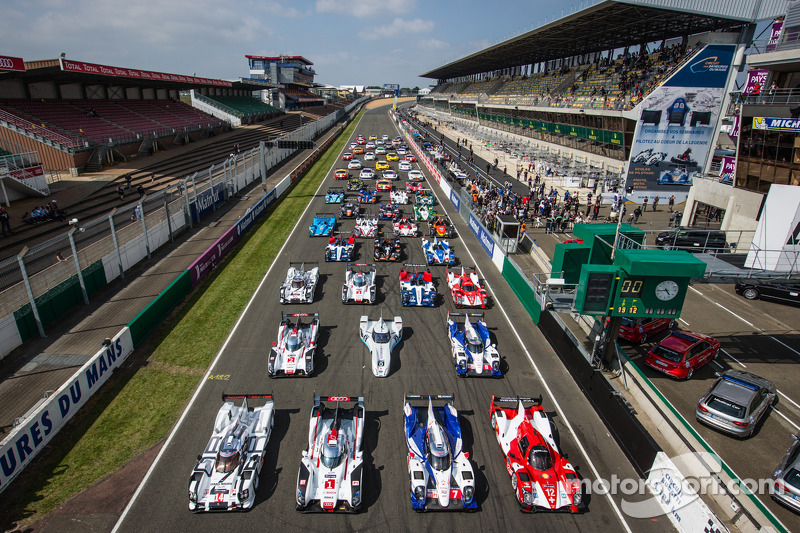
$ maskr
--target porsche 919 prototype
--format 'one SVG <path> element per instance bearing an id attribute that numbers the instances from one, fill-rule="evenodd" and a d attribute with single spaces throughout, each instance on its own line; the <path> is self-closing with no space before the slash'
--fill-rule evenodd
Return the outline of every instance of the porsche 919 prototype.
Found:
<path id="1" fill-rule="evenodd" d="M 483 314 L 472 314 L 448 313 L 448 336 L 450 340 L 453 360 L 457 374 L 461 377 L 471 376 L 484 377 L 502 377 L 500 366 L 500 357 L 495 344 L 492 344 L 488 328 L 483 320 Z M 463 328 L 454 318 L 464 316 Z M 473 325 L 470 317 L 477 319 Z"/>
<path id="2" fill-rule="evenodd" d="M 368 316 L 362 316 L 360 320 L 360 338 L 370 351 L 373 375 L 377 377 L 387 377 L 391 368 L 391 355 L 393 350 L 402 339 L 402 320 L 401 316 L 395 316 L 391 324 L 384 321 L 381 311 L 380 319 L 371 321 Z"/>
<path id="3" fill-rule="evenodd" d="M 376 270 L 374 266 L 370 264 L 360 264 L 348 263 L 346 271 L 346 276 L 342 291 L 342 301 L 346 304 L 353 303 L 374 304 L 376 297 Z"/>
<path id="4" fill-rule="evenodd" d="M 273 342 L 268 358 L 268 376 L 271 378 L 283 376 L 310 376 L 314 369 L 314 358 L 319 330 L 319 321 L 317 313 L 297 313 L 293 314 L 283 314 L 276 342 Z M 312 318 L 308 323 L 303 323 L 301 318 Z M 297 321 L 292 321 L 293 317 Z"/>
<path id="5" fill-rule="evenodd" d="M 437 296 L 437 291 L 432 279 L 432 275 L 430 270 L 418 271 L 416 268 L 425 265 L 416 265 L 406 264 L 401 272 L 399 276 L 401 295 L 401 302 L 403 306 L 418 306 L 435 307 Z M 406 268 L 414 266 L 414 271 L 406 270 Z"/>
<path id="6" fill-rule="evenodd" d="M 290 264 L 285 281 L 282 284 L 280 290 L 280 303 L 313 303 L 315 288 L 319 278 L 319 269 L 316 262 L 308 263 L 296 262 Z M 312 267 L 308 269 L 305 267 Z"/>

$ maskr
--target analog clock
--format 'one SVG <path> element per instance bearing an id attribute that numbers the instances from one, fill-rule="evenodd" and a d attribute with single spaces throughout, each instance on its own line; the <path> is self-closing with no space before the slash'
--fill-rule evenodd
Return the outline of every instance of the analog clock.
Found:
<path id="1" fill-rule="evenodd" d="M 655 289 L 655 293 L 658 298 L 663 301 L 667 301 L 671 300 L 677 296 L 679 291 L 679 285 L 674 281 L 670 280 L 666 280 L 661 282 L 657 285 Z"/>

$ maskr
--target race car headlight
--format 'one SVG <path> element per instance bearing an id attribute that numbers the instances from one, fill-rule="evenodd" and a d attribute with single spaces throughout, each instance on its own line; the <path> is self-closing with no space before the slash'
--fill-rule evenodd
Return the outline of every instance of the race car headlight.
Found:
<path id="1" fill-rule="evenodd" d="M 532 494 L 526 490 L 522 490 L 522 500 L 524 504 L 531 505 L 532 503 Z"/>
<path id="2" fill-rule="evenodd" d="M 197 501 L 197 493 L 193 491 L 190 490 L 189 493 L 189 500 L 196 503 Z"/>
<path id="3" fill-rule="evenodd" d="M 361 498 L 360 491 L 356 491 L 352 496 L 352 504 L 353 506 L 357 506 L 361 503 Z"/>
<path id="4" fill-rule="evenodd" d="M 313 367 L 313 363 L 310 359 L 307 363 L 306 367 L 306 371 L 309 373 L 311 372 Z"/>
<path id="5" fill-rule="evenodd" d="M 499 369 L 499 361 L 493 361 L 492 365 L 492 369 L 495 371 L 498 371 Z"/>
<path id="6" fill-rule="evenodd" d="M 577 506 L 581 504 L 582 500 L 582 493 L 580 492 L 575 492 L 572 497 L 572 501 L 573 505 Z"/>
<path id="7" fill-rule="evenodd" d="M 465 503 L 469 503 L 472 501 L 474 494 L 474 487 L 472 486 L 468 486 L 464 488 L 463 493 L 463 498 Z"/>
<path id="8" fill-rule="evenodd" d="M 249 497 L 249 489 L 244 489 L 244 490 L 239 491 L 238 498 L 240 502 L 246 501 Z"/>
<path id="9" fill-rule="evenodd" d="M 459 367 L 463 370 L 467 369 L 466 368 L 466 362 L 465 360 L 461 360 L 460 362 L 459 360 Z"/>
<path id="10" fill-rule="evenodd" d="M 414 491 L 415 498 L 420 502 L 422 502 L 425 500 L 426 492 L 425 487 L 420 485 L 415 488 Z"/>
<path id="11" fill-rule="evenodd" d="M 303 493 L 304 492 L 298 491 L 297 499 L 297 503 L 302 506 L 306 505 L 305 504 L 305 497 Z"/>

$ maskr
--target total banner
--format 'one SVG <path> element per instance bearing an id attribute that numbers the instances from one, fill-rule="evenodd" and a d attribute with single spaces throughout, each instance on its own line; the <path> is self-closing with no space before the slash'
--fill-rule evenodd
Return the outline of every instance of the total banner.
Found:
<path id="1" fill-rule="evenodd" d="M 725 88 L 732 71 L 731 66 L 736 46 L 728 45 L 708 45 L 669 79 L 646 97 L 640 106 L 641 110 L 637 123 L 627 167 L 626 189 L 633 189 L 635 197 L 649 197 L 651 201 L 657 197 L 664 201 L 672 195 L 678 203 L 686 200 L 693 178 L 700 175 L 710 158 L 714 133 L 725 94 Z"/>

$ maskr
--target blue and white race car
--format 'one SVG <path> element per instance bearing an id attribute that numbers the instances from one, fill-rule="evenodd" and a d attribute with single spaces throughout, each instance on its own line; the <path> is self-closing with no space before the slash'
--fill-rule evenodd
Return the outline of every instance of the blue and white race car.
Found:
<path id="1" fill-rule="evenodd" d="M 325 261 L 352 261 L 353 257 L 353 252 L 355 244 L 355 238 L 351 235 L 348 237 L 341 237 L 331 236 L 325 251 Z"/>
<path id="2" fill-rule="evenodd" d="M 477 503 L 474 498 L 475 494 L 475 478 L 468 453 L 464 452 L 458 413 L 452 404 L 454 395 L 405 395 L 404 400 L 405 433 L 408 450 L 407 462 L 409 473 L 412 508 L 419 512 L 430 510 L 477 511 Z M 410 400 L 421 401 L 428 400 L 427 413 L 424 408 L 412 405 Z M 433 400 L 447 402 L 442 406 L 433 407 Z"/>
<path id="3" fill-rule="evenodd" d="M 461 377 L 471 376 L 486 377 L 502 377 L 500 366 L 500 357 L 495 344 L 492 344 L 488 328 L 483 320 L 483 314 L 472 314 L 448 313 L 448 335 L 450 340 L 453 359 L 457 374 Z M 464 316 L 463 328 L 452 318 Z M 479 320 L 473 324 L 470 320 L 470 316 Z"/>
<path id="4" fill-rule="evenodd" d="M 342 203 L 344 199 L 344 189 L 340 187 L 333 187 L 328 189 L 325 198 L 325 204 L 336 203 Z"/>
<path id="5" fill-rule="evenodd" d="M 314 218 L 309 228 L 310 236 L 330 236 L 334 228 L 336 222 L 335 215 L 328 213 L 318 213 Z"/>
<path id="6" fill-rule="evenodd" d="M 447 240 L 440 240 L 436 236 L 432 242 L 424 238 L 422 240 L 422 249 L 425 255 L 427 265 L 451 265 L 455 264 L 455 258 L 454 253 Z"/>
<path id="7" fill-rule="evenodd" d="M 358 193 L 358 199 L 360 203 L 375 203 L 377 200 L 377 192 L 366 188 L 362 188 Z"/>
<path id="8" fill-rule="evenodd" d="M 437 293 L 430 270 L 418 271 L 417 267 L 425 265 L 420 265 L 406 264 L 399 274 L 401 297 L 401 302 L 403 306 L 421 306 L 434 307 L 437 299 Z M 407 267 L 414 267 L 414 271 L 406 270 Z"/>

